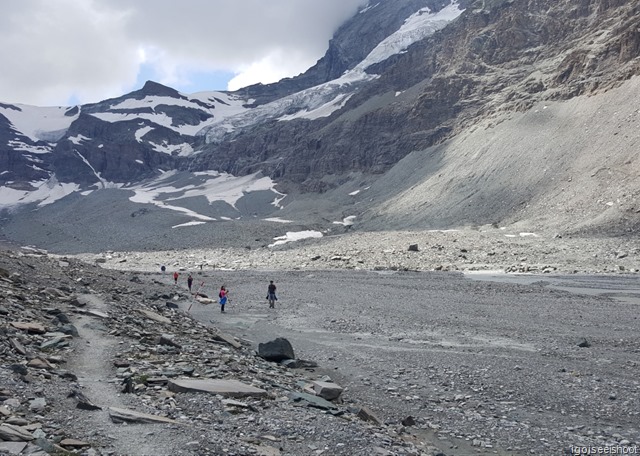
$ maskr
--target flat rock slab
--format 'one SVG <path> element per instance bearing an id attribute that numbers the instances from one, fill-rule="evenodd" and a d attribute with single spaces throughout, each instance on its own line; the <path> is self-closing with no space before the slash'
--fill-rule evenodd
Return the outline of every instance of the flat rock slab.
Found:
<path id="1" fill-rule="evenodd" d="M 295 402 L 304 401 L 311 407 L 327 410 L 333 410 L 338 408 L 336 405 L 320 397 L 312 395 L 307 393 L 301 392 L 292 392 L 289 397 Z"/>
<path id="2" fill-rule="evenodd" d="M 198 392 L 214 394 L 218 394 L 224 397 L 240 398 L 243 397 L 263 397 L 267 395 L 266 391 L 241 382 L 236 380 L 207 379 L 199 380 L 187 380 L 171 380 L 168 384 L 168 390 L 175 392 Z"/>
<path id="3" fill-rule="evenodd" d="M 27 364 L 27 366 L 38 369 L 54 370 L 55 368 L 53 365 L 46 360 L 42 358 L 35 358 L 30 360 Z"/>
<path id="4" fill-rule="evenodd" d="M 162 323 L 170 324 L 171 320 L 163 316 L 153 312 L 141 309 L 138 311 L 148 318 L 154 321 Z"/>
<path id="5" fill-rule="evenodd" d="M 26 355 L 27 351 L 23 345 L 16 339 L 12 337 L 9 341 L 14 350 L 18 352 L 18 353 L 22 355 Z"/>
<path id="6" fill-rule="evenodd" d="M 79 448 L 91 445 L 87 442 L 78 440 L 70 438 L 66 438 L 59 442 L 60 446 L 67 447 L 74 447 Z"/>
<path id="7" fill-rule="evenodd" d="M 24 442 L 0 442 L 0 454 L 19 455 L 22 451 L 28 444 Z"/>
<path id="8" fill-rule="evenodd" d="M 135 423 L 154 423 L 177 424 L 184 424 L 177 421 L 164 417 L 148 414 L 127 409 L 110 407 L 109 410 L 109 414 L 113 422 L 118 423 L 124 422 Z"/>
<path id="9" fill-rule="evenodd" d="M 35 438 L 29 431 L 22 427 L 9 424 L 0 425 L 0 439 L 4 441 L 18 442 L 22 442 L 34 440 Z"/>
<path id="10" fill-rule="evenodd" d="M 218 333 L 214 335 L 214 339 L 219 341 L 224 342 L 232 346 L 237 349 L 243 348 L 242 347 L 242 345 L 236 341 L 233 337 L 227 334 L 220 332 L 218 332 Z"/>
<path id="11" fill-rule="evenodd" d="M 88 315 L 93 316 L 100 318 L 105 319 L 109 318 L 109 315 L 106 313 L 98 310 L 92 309 L 90 309 L 86 311 L 87 316 Z"/>
<path id="12" fill-rule="evenodd" d="M 41 324 L 33 322 L 12 322 L 9 324 L 15 328 L 21 330 L 25 330 L 28 332 L 33 333 L 42 334 L 46 333 L 46 328 Z"/>
<path id="13" fill-rule="evenodd" d="M 329 401 L 337 399 L 343 393 L 343 388 L 335 383 L 322 381 L 313 381 L 312 386 L 314 390 L 316 395 L 321 397 Z"/>

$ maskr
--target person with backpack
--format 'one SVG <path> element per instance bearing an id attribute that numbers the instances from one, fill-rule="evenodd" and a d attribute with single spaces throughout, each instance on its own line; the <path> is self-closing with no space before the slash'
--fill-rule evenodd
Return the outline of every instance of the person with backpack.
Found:
<path id="1" fill-rule="evenodd" d="M 225 306 L 227 302 L 228 296 L 228 290 L 226 290 L 225 286 L 221 286 L 219 293 L 219 303 L 221 307 L 221 312 L 224 313 L 225 311 Z"/>
<path id="2" fill-rule="evenodd" d="M 173 275 L 174 280 L 174 284 L 177 285 L 179 276 L 179 274 L 176 270 Z"/>
<path id="3" fill-rule="evenodd" d="M 187 279 L 187 283 L 189 291 L 190 293 L 192 290 L 193 278 L 191 274 L 189 274 Z"/>
<path id="4" fill-rule="evenodd" d="M 268 290 L 267 299 L 269 303 L 269 308 L 275 308 L 275 301 L 277 301 L 276 290 L 276 286 L 273 281 L 274 280 L 271 280 L 268 286 Z"/>

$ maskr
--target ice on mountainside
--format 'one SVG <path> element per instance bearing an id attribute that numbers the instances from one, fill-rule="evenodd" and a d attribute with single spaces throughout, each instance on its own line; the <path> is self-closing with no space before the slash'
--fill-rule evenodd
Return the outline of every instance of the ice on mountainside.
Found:
<path id="1" fill-rule="evenodd" d="M 458 17 L 463 11 L 455 1 L 437 13 L 431 13 L 428 8 L 424 8 L 408 18 L 399 30 L 378 44 L 362 62 L 339 78 L 280 99 L 235 116 L 229 116 L 206 127 L 203 131 L 209 144 L 219 141 L 230 132 L 273 118 L 283 121 L 301 118 L 312 119 L 329 116 L 338 109 L 342 108 L 352 94 L 364 83 L 376 77 L 366 73 L 366 69 L 375 64 L 383 61 L 394 55 L 404 52 L 410 45 L 427 37 L 446 26 L 450 22 Z M 297 110 L 295 114 L 290 113 Z"/>
<path id="2" fill-rule="evenodd" d="M 20 104 L 8 105 L 0 104 L 0 114 L 7 118 L 15 130 L 24 136 L 35 142 L 42 140 L 47 141 L 56 141 L 64 136 L 70 126 L 79 116 L 79 112 L 72 116 L 65 115 L 72 108 L 66 107 L 39 107 Z"/>

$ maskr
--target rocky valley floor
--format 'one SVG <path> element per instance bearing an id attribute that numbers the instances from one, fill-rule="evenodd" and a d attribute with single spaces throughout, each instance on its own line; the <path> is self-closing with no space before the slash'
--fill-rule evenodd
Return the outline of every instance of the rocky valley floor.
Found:
<path id="1" fill-rule="evenodd" d="M 568 454 L 572 446 L 635 448 L 640 444 L 640 382 L 637 377 L 640 348 L 638 245 L 632 240 L 545 239 L 526 233 L 495 232 L 380 233 L 348 235 L 273 249 L 180 250 L 157 252 L 110 252 L 67 258 L 30 249 L 6 250 L 0 256 L 1 317 L 3 329 L 0 422 L 0 454 L 170 455 L 242 454 L 271 455 L 541 455 Z M 317 367 L 287 368 L 254 355 L 258 345 L 280 337 L 290 340 L 297 359 L 317 363 Z M 225 314 L 204 297 L 197 301 L 186 289 L 187 272 L 194 276 L 194 289 L 213 299 L 223 283 L 232 291 Z M 186 380 L 229 382 L 223 392 L 184 392 Z M 331 380 L 344 390 L 332 403 L 318 396 L 318 387 Z M 275 279 L 280 296 L 275 309 L 269 309 L 265 299 L 267 281 Z M 181 273 L 177 286 L 170 275 L 175 269 Z M 505 271 L 534 272 L 526 275 L 505 275 Z"/>

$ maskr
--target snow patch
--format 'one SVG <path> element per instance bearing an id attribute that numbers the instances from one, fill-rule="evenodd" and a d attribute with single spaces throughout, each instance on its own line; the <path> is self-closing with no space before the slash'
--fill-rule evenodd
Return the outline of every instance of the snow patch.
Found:
<path id="1" fill-rule="evenodd" d="M 267 247 L 272 247 L 285 244 L 289 242 L 293 242 L 305 239 L 314 238 L 319 238 L 324 237 L 322 233 L 317 231 L 305 230 L 307 231 L 293 232 L 287 232 L 284 236 L 274 237 L 275 242 Z"/>
<path id="2" fill-rule="evenodd" d="M 265 221 L 280 223 L 284 223 L 285 224 L 289 223 L 293 223 L 293 221 L 284 219 L 277 217 L 272 217 L 263 219 Z"/>
<path id="3" fill-rule="evenodd" d="M 137 141 L 141 143 L 142 141 L 142 137 L 143 137 L 148 133 L 153 130 L 153 128 L 149 126 L 145 126 L 145 127 L 138 129 L 135 133 L 135 137 Z"/>
<path id="4" fill-rule="evenodd" d="M 186 227 L 191 226 L 195 226 L 204 224 L 207 222 L 201 221 L 193 221 L 189 222 L 172 226 L 172 228 Z"/>
<path id="5" fill-rule="evenodd" d="M 205 127 L 224 118 L 242 113 L 248 110 L 245 106 L 247 100 L 239 97 L 218 92 L 201 92 L 191 95 L 181 94 L 182 98 L 177 98 L 165 96 L 147 96 L 141 100 L 135 99 L 128 99 L 110 106 L 109 110 L 116 110 L 121 112 L 107 112 L 92 113 L 92 115 L 104 121 L 113 123 L 135 119 L 144 119 L 183 135 L 194 136 Z M 146 112 L 142 113 L 136 111 L 150 108 L 154 111 L 160 105 L 178 106 L 205 112 L 213 116 L 195 125 L 185 124 L 175 126 L 173 118 L 160 111 L 150 113 Z M 136 131 L 136 138 L 138 141 L 153 128 L 148 126 Z"/>
<path id="6" fill-rule="evenodd" d="M 35 142 L 41 140 L 48 140 L 48 141 L 60 139 L 68 129 L 72 122 L 78 118 L 79 112 L 73 116 L 66 116 L 65 113 L 71 108 L 65 107 L 39 107 L 20 104 L 13 105 L 0 105 L 0 114 L 5 116 L 12 125 L 14 129 Z"/>
<path id="7" fill-rule="evenodd" d="M 192 217 L 200 220 L 211 221 L 216 219 L 181 207 L 166 203 L 171 202 L 177 204 L 180 200 L 204 196 L 210 204 L 216 201 L 222 201 L 235 208 L 239 199 L 249 193 L 259 191 L 272 191 L 276 196 L 271 205 L 287 196 L 275 191 L 275 184 L 269 177 L 262 177 L 257 174 L 238 177 L 225 173 L 219 173 L 214 171 L 200 172 L 192 174 L 180 174 L 176 171 L 168 171 L 158 178 L 146 183 L 125 187 L 135 193 L 130 199 L 134 203 L 153 204 L 160 207 L 185 213 Z M 188 182 L 178 187 L 170 183 L 170 179 L 179 178 L 183 179 L 188 178 Z"/>
<path id="8" fill-rule="evenodd" d="M 346 226 L 351 226 L 354 224 L 355 220 L 357 217 L 352 215 L 344 218 L 343 221 L 334 221 L 333 224 L 341 225 Z"/>
<path id="9" fill-rule="evenodd" d="M 52 152 L 52 147 L 48 145 L 33 145 L 27 144 L 17 139 L 8 141 L 7 145 L 14 151 L 23 151 L 36 154 L 44 154 Z"/>
<path id="10" fill-rule="evenodd" d="M 423 39 L 431 35 L 438 30 L 442 29 L 450 22 L 457 18 L 463 11 L 455 1 L 449 5 L 436 13 L 431 13 L 429 8 L 424 8 L 415 13 L 406 20 L 399 30 L 394 33 L 378 44 L 361 63 L 354 68 L 351 72 L 363 72 L 369 67 L 375 64 L 383 61 L 394 55 L 399 54 L 407 50 L 410 45 Z"/>
<path id="11" fill-rule="evenodd" d="M 359 11 L 360 14 L 364 13 L 372 9 L 377 7 L 381 3 L 376 3 L 375 5 L 371 5 L 366 7 Z"/>
<path id="12" fill-rule="evenodd" d="M 291 115 L 284 115 L 277 119 L 280 121 L 286 121 L 299 118 L 303 118 L 312 120 L 324 117 L 329 117 L 334 112 L 342 108 L 351 97 L 354 94 L 339 94 L 332 100 L 314 109 L 310 110 L 305 109 Z"/>
<path id="13" fill-rule="evenodd" d="M 86 137 L 81 134 L 79 134 L 79 135 L 71 137 L 68 137 L 68 140 L 72 142 L 72 143 L 76 145 L 80 145 L 82 143 L 80 142 L 91 140 L 91 138 Z"/>
<path id="14" fill-rule="evenodd" d="M 12 209 L 20 205 L 32 203 L 36 203 L 40 207 L 50 204 L 70 194 L 79 190 L 79 185 L 74 183 L 60 183 L 54 178 L 41 181 L 34 181 L 30 182 L 31 186 L 36 190 L 27 191 L 21 190 L 17 190 L 7 187 L 0 187 L 0 209 Z"/>

